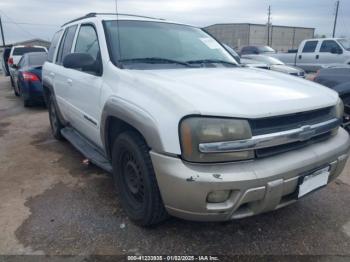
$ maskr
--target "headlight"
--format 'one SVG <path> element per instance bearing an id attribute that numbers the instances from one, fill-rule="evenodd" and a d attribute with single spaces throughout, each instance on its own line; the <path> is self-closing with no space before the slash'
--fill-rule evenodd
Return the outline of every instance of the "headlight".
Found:
<path id="1" fill-rule="evenodd" d="M 344 105 L 342 99 L 339 99 L 339 100 L 336 106 L 336 116 L 337 118 L 342 120 L 343 119 L 344 109 Z"/>
<path id="2" fill-rule="evenodd" d="M 180 138 L 182 150 L 182 157 L 186 160 L 192 162 L 224 162 L 250 159 L 254 158 L 254 150 L 236 152 L 204 153 L 200 152 L 199 147 L 200 143 L 222 142 L 233 141 L 237 140 L 248 139 L 252 137 L 251 130 L 248 121 L 244 120 L 217 118 L 191 117 L 183 120 L 180 124 Z"/>

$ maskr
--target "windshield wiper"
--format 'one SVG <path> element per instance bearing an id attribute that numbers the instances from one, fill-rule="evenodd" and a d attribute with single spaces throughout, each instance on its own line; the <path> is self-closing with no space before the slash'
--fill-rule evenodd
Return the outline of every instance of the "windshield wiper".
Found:
<path id="1" fill-rule="evenodd" d="M 148 57 L 150 58 L 142 58 L 124 59 L 118 61 L 124 63 L 122 62 L 140 63 L 159 64 L 177 64 L 182 65 L 188 67 L 193 67 L 189 63 L 175 60 L 162 58 L 152 57 Z"/>
<path id="2" fill-rule="evenodd" d="M 186 63 L 191 64 L 210 64 L 217 63 L 231 65 L 237 67 L 238 67 L 238 65 L 232 62 L 227 61 L 218 59 L 204 59 L 200 60 L 194 60 L 186 61 Z"/>

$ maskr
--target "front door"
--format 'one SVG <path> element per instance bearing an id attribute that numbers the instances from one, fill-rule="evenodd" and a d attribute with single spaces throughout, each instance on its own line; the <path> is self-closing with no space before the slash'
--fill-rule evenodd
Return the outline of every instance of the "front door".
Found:
<path id="1" fill-rule="evenodd" d="M 72 126 L 77 129 L 80 133 L 93 142 L 98 146 L 102 146 L 102 142 L 100 136 L 100 119 L 101 113 L 100 98 L 100 94 L 102 86 L 102 64 L 99 44 L 96 30 L 92 24 L 82 24 L 79 29 L 73 53 L 87 53 L 92 56 L 95 60 L 97 70 L 91 71 L 88 69 L 79 69 L 81 70 L 69 69 L 69 70 L 74 71 L 67 80 L 70 86 L 69 91 L 69 98 L 68 98 L 71 108 Z"/>

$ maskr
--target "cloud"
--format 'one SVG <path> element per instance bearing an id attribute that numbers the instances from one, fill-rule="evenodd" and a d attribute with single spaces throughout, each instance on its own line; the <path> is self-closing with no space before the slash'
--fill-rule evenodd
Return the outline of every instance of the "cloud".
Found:
<path id="1" fill-rule="evenodd" d="M 118 0 L 118 8 L 120 13 L 130 13 L 164 18 L 169 20 L 192 24 L 198 26 L 205 26 L 216 23 L 244 22 L 255 23 L 266 23 L 268 5 L 272 6 L 272 24 L 311 27 L 315 27 L 318 33 L 330 35 L 332 31 L 334 12 L 334 0 L 237 0 Z M 50 39 L 55 31 L 65 22 L 90 12 L 115 12 L 115 0 L 44 0 L 0 0 L 0 12 L 4 21 L 5 33 L 8 42 L 23 40 L 35 36 L 46 39 Z M 337 34 L 350 36 L 350 15 L 350 1 L 341 1 Z M 19 22 L 46 25 L 14 25 L 9 19 Z"/>

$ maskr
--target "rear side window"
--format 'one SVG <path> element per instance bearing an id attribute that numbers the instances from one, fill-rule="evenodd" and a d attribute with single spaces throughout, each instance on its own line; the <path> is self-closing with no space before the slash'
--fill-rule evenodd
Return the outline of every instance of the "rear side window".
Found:
<path id="1" fill-rule="evenodd" d="M 335 49 L 337 50 L 341 49 L 340 47 L 335 41 L 331 40 L 324 40 L 321 46 L 320 51 L 321 52 L 329 52 L 329 53 L 333 50 L 331 49 Z"/>
<path id="2" fill-rule="evenodd" d="M 307 41 L 304 46 L 303 50 L 301 51 L 304 53 L 311 53 L 315 52 L 318 42 L 319 41 Z"/>
<path id="3" fill-rule="evenodd" d="M 71 49 L 72 47 L 75 34 L 77 27 L 77 25 L 75 25 L 67 28 L 64 35 L 59 48 L 57 57 L 56 62 L 56 63 L 61 65 L 65 56 L 70 53 L 71 53 Z"/>
<path id="4" fill-rule="evenodd" d="M 14 48 L 13 55 L 14 56 L 21 56 L 27 53 L 32 52 L 45 52 L 47 51 L 43 48 L 35 47 L 16 47 L 18 48 Z"/>
<path id="5" fill-rule="evenodd" d="M 39 66 L 43 65 L 46 60 L 47 60 L 47 54 L 45 53 L 39 53 L 37 54 L 32 54 L 29 56 L 28 57 L 29 59 L 28 64 L 31 66 Z"/>
<path id="6" fill-rule="evenodd" d="M 50 47 L 48 53 L 48 60 L 49 62 L 53 62 L 53 59 L 55 51 L 58 45 L 58 42 L 62 33 L 62 30 L 61 30 L 57 32 L 56 32 L 52 39 Z"/>
<path id="7" fill-rule="evenodd" d="M 77 53 L 87 53 L 89 54 L 96 60 L 98 56 L 100 50 L 99 46 L 98 39 L 96 32 L 93 26 L 89 25 L 82 25 L 79 31 L 74 52 Z"/>

